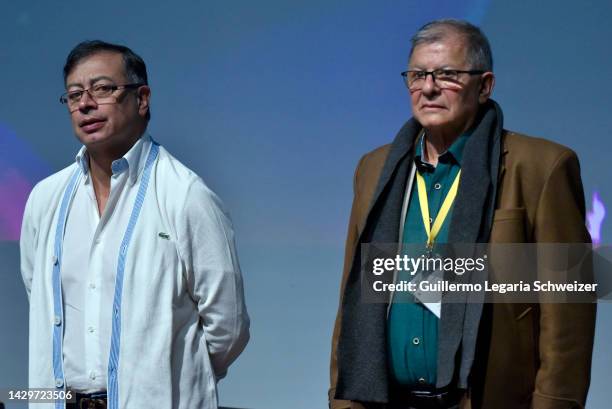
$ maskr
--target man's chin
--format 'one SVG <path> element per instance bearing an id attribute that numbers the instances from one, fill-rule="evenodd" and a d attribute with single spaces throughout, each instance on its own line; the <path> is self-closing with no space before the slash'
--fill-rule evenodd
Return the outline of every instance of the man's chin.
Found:
<path id="1" fill-rule="evenodd" d="M 92 134 L 81 133 L 77 134 L 77 139 L 84 145 L 88 147 L 91 146 L 96 146 L 103 145 L 108 139 L 105 134 L 97 133 L 90 133 Z"/>
<path id="2" fill-rule="evenodd" d="M 449 125 L 449 121 L 445 118 L 439 115 L 424 115 L 417 119 L 422 126 L 427 129 L 436 129 L 443 128 Z"/>

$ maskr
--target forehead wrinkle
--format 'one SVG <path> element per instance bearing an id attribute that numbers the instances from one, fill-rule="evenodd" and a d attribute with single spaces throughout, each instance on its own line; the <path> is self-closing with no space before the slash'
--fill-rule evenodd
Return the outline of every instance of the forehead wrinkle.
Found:
<path id="1" fill-rule="evenodd" d="M 463 42 L 459 39 L 454 37 L 446 37 L 437 41 L 433 42 L 422 43 L 416 46 L 409 61 L 409 66 L 411 70 L 417 68 L 420 70 L 428 70 L 432 71 L 438 69 L 464 69 L 462 66 L 469 63 L 465 51 Z M 422 63 L 429 63 L 432 59 L 439 65 L 425 68 Z M 421 60 L 426 59 L 418 64 L 414 64 L 415 56 L 419 55 Z M 428 51 L 423 55 L 424 49 Z M 451 61 L 456 59 L 462 61 Z"/>

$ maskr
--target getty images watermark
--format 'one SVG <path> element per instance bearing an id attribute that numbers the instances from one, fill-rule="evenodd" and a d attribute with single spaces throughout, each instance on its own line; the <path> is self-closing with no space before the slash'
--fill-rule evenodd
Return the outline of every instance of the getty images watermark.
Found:
<path id="1" fill-rule="evenodd" d="M 589 243 L 569 244 L 445 244 L 429 249 L 423 244 L 363 244 L 361 250 L 361 268 L 362 298 L 364 302 L 417 302 L 430 303 L 453 302 L 517 302 L 591 302 L 612 300 L 612 252 L 609 247 L 601 247 L 594 251 Z"/>

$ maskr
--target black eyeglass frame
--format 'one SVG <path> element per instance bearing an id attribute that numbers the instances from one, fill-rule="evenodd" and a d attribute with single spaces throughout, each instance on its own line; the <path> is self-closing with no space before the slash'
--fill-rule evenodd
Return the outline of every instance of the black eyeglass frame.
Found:
<path id="1" fill-rule="evenodd" d="M 129 83 L 127 84 L 118 85 L 102 84 L 98 84 L 94 85 L 89 88 L 80 90 L 69 91 L 62 94 L 59 98 L 60 104 L 70 105 L 68 99 L 68 95 L 75 93 L 81 93 L 81 96 L 79 97 L 77 102 L 79 103 L 84 93 L 88 93 L 90 97 L 95 101 L 97 101 L 97 98 L 106 98 L 110 96 L 118 90 L 125 89 L 134 89 L 146 85 L 142 83 Z M 96 97 L 89 91 L 97 86 L 104 86 L 110 88 L 110 92 L 107 96 L 99 97 L 101 96 Z"/>
<path id="2" fill-rule="evenodd" d="M 459 74 L 479 75 L 488 72 L 483 70 L 466 70 L 444 69 L 438 69 L 433 71 L 415 70 L 409 70 L 401 72 L 400 75 L 403 77 L 405 85 L 411 90 L 411 86 L 409 83 L 408 74 L 412 72 L 413 73 L 421 73 L 425 75 L 421 78 L 417 78 L 425 81 L 429 75 L 431 75 L 434 83 L 436 83 L 436 75 L 440 76 L 439 75 L 443 73 L 454 73 L 454 77 L 453 81 L 457 80 Z"/>

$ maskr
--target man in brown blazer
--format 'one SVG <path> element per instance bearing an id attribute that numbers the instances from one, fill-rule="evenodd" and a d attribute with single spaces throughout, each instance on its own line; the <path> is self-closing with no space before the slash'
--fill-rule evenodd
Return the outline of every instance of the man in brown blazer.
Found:
<path id="1" fill-rule="evenodd" d="M 404 74 L 411 97 L 413 117 L 404 125 L 393 142 L 366 154 L 359 162 L 354 177 L 354 198 L 349 224 L 339 306 L 332 339 L 330 409 L 413 408 L 557 409 L 584 408 L 588 390 L 595 320 L 595 304 L 497 303 L 443 303 L 438 316 L 418 303 L 402 309 L 394 303 L 365 303 L 360 297 L 362 243 L 402 243 L 418 237 L 450 243 L 590 243 L 590 237 L 584 224 L 585 206 L 578 159 L 573 151 L 550 141 L 521 135 L 504 129 L 501 109 L 490 97 L 495 80 L 489 43 L 479 28 L 460 20 L 437 20 L 422 27 L 413 38 L 408 68 Z M 419 203 L 425 203 L 435 217 L 427 220 Z M 444 219 L 444 204 L 448 201 L 452 208 Z M 458 191 L 446 186 L 459 179 Z M 416 187 L 425 180 L 423 191 Z M 443 183 L 433 183 L 438 176 Z"/>

